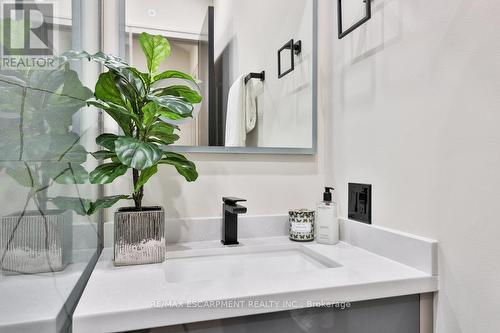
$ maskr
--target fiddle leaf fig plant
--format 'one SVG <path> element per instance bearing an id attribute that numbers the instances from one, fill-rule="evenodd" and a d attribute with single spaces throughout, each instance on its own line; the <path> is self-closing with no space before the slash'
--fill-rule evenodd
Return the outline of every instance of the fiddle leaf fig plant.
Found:
<path id="1" fill-rule="evenodd" d="M 55 199 L 48 196 L 49 189 L 55 184 L 68 185 L 85 184 L 90 176 L 83 165 L 86 161 L 88 153 L 80 142 L 81 138 L 71 127 L 73 117 L 85 104 L 87 99 L 92 96 L 92 92 L 81 83 L 76 72 L 68 68 L 62 66 L 51 70 L 41 70 L 31 69 L 27 70 L 5 71 L 0 75 L 0 115 L 2 119 L 0 127 L 0 171 L 4 172 L 20 185 L 29 189 L 26 202 L 32 202 L 41 214 L 48 212 L 48 203 Z M 70 198 L 76 202 L 79 198 Z"/>
<path id="2" fill-rule="evenodd" d="M 93 153 L 93 157 L 102 162 L 89 176 L 91 184 L 109 184 L 119 177 L 125 175 L 130 168 L 133 176 L 133 187 L 132 194 L 112 197 L 105 201 L 101 200 L 96 208 L 96 203 L 88 202 L 83 211 L 91 213 L 100 208 L 109 208 L 118 201 L 124 199 L 134 200 L 136 210 L 141 211 L 145 185 L 158 171 L 159 165 L 171 165 L 189 182 L 195 181 L 198 176 L 195 164 L 182 155 L 167 150 L 165 147 L 174 143 L 180 138 L 176 133 L 179 129 L 175 122 L 192 116 L 196 104 L 201 103 L 202 99 L 198 91 L 191 87 L 197 87 L 196 82 L 190 75 L 178 71 L 170 70 L 158 73 L 159 65 L 171 54 L 171 48 L 167 38 L 143 33 L 138 38 L 147 61 L 148 73 L 143 73 L 117 57 L 99 52 L 91 55 L 84 51 L 69 51 L 61 57 L 63 61 L 86 59 L 100 63 L 109 70 L 100 75 L 95 87 L 94 99 L 88 100 L 87 104 L 101 109 L 114 119 L 121 129 L 122 134 L 105 133 L 96 138 L 96 143 L 103 148 Z M 165 79 L 179 79 L 187 84 L 171 85 L 165 84 Z M 73 203 L 62 198 L 57 204 L 67 208 Z"/>

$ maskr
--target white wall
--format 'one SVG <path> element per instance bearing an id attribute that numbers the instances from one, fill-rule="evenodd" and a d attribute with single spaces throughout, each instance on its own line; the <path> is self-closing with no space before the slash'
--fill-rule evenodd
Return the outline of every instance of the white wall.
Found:
<path id="1" fill-rule="evenodd" d="M 190 34 L 195 36 L 200 34 L 207 11 L 208 6 L 212 5 L 212 0 L 144 0 L 140 1 L 134 0 L 126 0 L 126 23 L 130 31 L 139 32 L 149 29 L 166 31 L 170 32 L 173 36 L 178 34 L 178 38 L 189 38 Z"/>
<path id="2" fill-rule="evenodd" d="M 334 43 L 331 58 L 334 68 L 331 73 L 333 113 L 328 113 L 329 122 L 327 177 L 338 189 L 342 214 L 347 216 L 347 182 L 365 182 L 373 184 L 373 223 L 439 239 L 440 291 L 437 298 L 436 333 L 500 332 L 500 241 L 500 227 L 498 210 L 500 198 L 500 65 L 500 2 L 492 0 L 465 1 L 375 0 L 372 20 L 353 34 L 340 41 L 335 38 L 334 8 L 325 9 L 321 16 L 332 19 L 328 30 Z"/>
<path id="3" fill-rule="evenodd" d="M 258 99 L 258 113 L 256 129 L 248 135 L 247 146 L 270 147 L 287 147 L 308 148 L 312 147 L 312 52 L 313 48 L 312 29 L 312 0 L 237 0 L 214 0 L 215 32 L 215 55 L 217 59 L 223 52 L 229 64 L 227 69 L 229 82 L 233 82 L 241 75 L 266 70 L 266 79 Z M 295 70 L 283 78 L 278 79 L 277 51 L 292 38 L 296 41 L 302 40 L 303 49 L 301 54 L 295 57 Z"/>

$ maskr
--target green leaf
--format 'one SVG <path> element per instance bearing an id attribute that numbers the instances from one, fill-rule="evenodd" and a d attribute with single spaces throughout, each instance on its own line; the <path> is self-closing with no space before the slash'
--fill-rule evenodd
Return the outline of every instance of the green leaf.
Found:
<path id="1" fill-rule="evenodd" d="M 98 160 L 104 160 L 116 157 L 116 153 L 112 151 L 105 150 L 101 150 L 93 153 L 91 153 L 94 158 Z"/>
<path id="2" fill-rule="evenodd" d="M 134 191 L 137 193 L 142 186 L 144 186 L 151 177 L 158 172 L 158 167 L 157 165 L 153 165 L 152 167 L 145 169 L 141 172 L 138 180 L 135 186 Z"/>
<path id="3" fill-rule="evenodd" d="M 95 88 L 95 96 L 96 98 L 109 104 L 115 104 L 123 107 L 130 111 L 129 114 L 131 114 L 140 99 L 145 97 L 146 91 L 142 79 L 134 74 L 130 69 L 123 69 L 119 72 L 112 70 L 101 74 Z"/>
<path id="4" fill-rule="evenodd" d="M 93 184 L 107 184 L 112 182 L 118 177 L 123 175 L 127 172 L 128 168 L 126 165 L 114 163 L 103 164 L 98 166 L 95 170 L 90 173 L 90 182 Z"/>
<path id="5" fill-rule="evenodd" d="M 133 67 L 130 67 L 130 70 L 136 74 L 137 76 L 141 78 L 145 86 L 149 86 L 151 83 L 151 79 L 148 73 L 144 73 Z"/>
<path id="6" fill-rule="evenodd" d="M 174 134 L 174 126 L 164 122 L 160 122 L 151 127 L 149 133 L 148 140 L 152 142 L 157 142 L 161 144 L 168 145 L 176 142 L 179 138 L 178 134 Z"/>
<path id="7" fill-rule="evenodd" d="M 96 144 L 105 148 L 113 152 L 115 151 L 115 141 L 120 137 L 116 135 L 108 133 L 103 133 L 105 134 L 102 134 L 96 138 Z"/>
<path id="8" fill-rule="evenodd" d="M 130 199 L 128 195 L 118 195 L 105 197 L 99 199 L 94 202 L 88 199 L 69 197 L 58 196 L 50 200 L 57 208 L 63 210 L 70 210 L 82 216 L 91 215 L 103 208 L 109 208 L 116 204 L 119 200 Z"/>
<path id="9" fill-rule="evenodd" d="M 159 164 L 166 164 L 173 165 L 182 176 L 189 182 L 195 181 L 198 177 L 198 173 L 196 167 L 194 163 L 186 159 L 183 155 L 171 152 L 164 152 L 164 157 L 160 160 Z"/>
<path id="10" fill-rule="evenodd" d="M 182 79 L 190 81 L 197 84 L 196 80 L 191 76 L 182 72 L 173 70 L 168 70 L 166 71 L 161 73 L 153 77 L 153 82 L 155 82 L 166 79 Z"/>
<path id="11" fill-rule="evenodd" d="M 150 137 L 148 138 L 148 142 L 156 143 L 162 145 L 170 145 L 176 142 L 180 137 L 176 134 L 172 134 L 170 135 L 166 135 L 161 137 Z"/>
<path id="12" fill-rule="evenodd" d="M 0 134 L 0 160 L 5 161 L 14 161 L 18 160 L 31 161 L 35 161 L 46 160 L 45 156 L 49 154 L 50 152 L 51 139 L 49 135 L 44 134 L 38 135 L 25 135 L 25 133 L 32 134 L 29 132 L 19 131 L 19 122 L 11 122 L 7 119 L 3 118 L 0 122 L 1 127 Z M 24 134 L 24 144 L 21 144 L 21 134 Z"/>
<path id="13" fill-rule="evenodd" d="M 90 208 L 87 212 L 88 216 L 94 214 L 97 210 L 105 208 L 109 208 L 116 204 L 118 201 L 123 200 L 130 200 L 129 196 L 125 195 L 118 195 L 114 196 L 109 196 L 101 198 L 92 203 Z"/>
<path id="14" fill-rule="evenodd" d="M 101 52 L 91 55 L 84 51 L 70 51 L 65 53 L 59 58 L 63 63 L 72 60 L 77 60 L 85 58 L 96 61 L 109 69 L 115 77 L 115 83 L 118 83 L 116 76 L 118 76 L 134 88 L 138 95 L 145 95 L 145 83 L 149 85 L 149 75 L 140 72 L 121 59 L 115 56 Z"/>
<path id="15" fill-rule="evenodd" d="M 89 177 L 88 173 L 83 166 L 74 163 L 51 162 L 40 165 L 42 172 L 59 184 L 84 184 L 88 181 Z"/>
<path id="16" fill-rule="evenodd" d="M 191 117 L 194 109 L 193 105 L 191 103 L 180 97 L 168 96 L 159 96 L 149 95 L 148 99 L 162 107 L 159 111 L 161 116 L 174 120 L 182 119 L 184 118 Z"/>
<path id="17" fill-rule="evenodd" d="M 61 174 L 56 178 L 54 178 L 54 181 L 59 184 L 86 184 L 90 176 L 83 166 L 76 164 L 71 164 L 65 171 L 65 172 Z"/>
<path id="18" fill-rule="evenodd" d="M 77 72 L 73 70 L 69 70 L 63 69 L 63 85 L 62 94 L 70 97 L 73 103 L 77 103 L 76 106 L 78 108 L 85 106 L 85 101 L 93 96 L 93 92 L 82 84 L 80 80 Z M 53 95 L 56 100 L 58 100 L 65 96 Z M 67 98 L 62 98 L 62 103 L 68 103 Z"/>
<path id="19" fill-rule="evenodd" d="M 160 160 L 162 156 L 162 151 L 154 144 L 146 142 L 143 142 L 135 138 L 129 137 L 121 137 L 115 141 L 115 150 L 120 161 L 125 165 L 138 170 L 143 170 L 152 166 Z"/>
<path id="20" fill-rule="evenodd" d="M 27 163 L 21 162 L 16 162 L 5 168 L 5 172 L 19 184 L 22 186 L 34 188 L 38 188 L 41 186 L 38 179 L 35 176 L 34 171 Z M 33 168 L 34 170 L 34 165 Z"/>
<path id="21" fill-rule="evenodd" d="M 171 52 L 171 48 L 169 43 L 167 39 L 160 35 L 151 35 L 144 32 L 139 36 L 139 40 L 143 51 L 146 57 L 148 68 L 150 73 L 156 73 L 161 62 L 169 56 Z"/>
<path id="22" fill-rule="evenodd" d="M 86 163 L 88 153 L 85 148 L 81 145 L 78 144 L 73 146 L 68 150 L 66 151 L 60 156 L 57 159 L 62 162 L 82 163 Z"/>
<path id="23" fill-rule="evenodd" d="M 130 88 L 128 87 L 133 87 L 134 92 L 138 97 L 142 98 L 146 95 L 146 91 L 145 82 L 142 77 L 140 72 L 135 70 L 131 68 L 123 68 L 116 72 L 121 77 L 119 89 L 125 87 Z"/>
<path id="24" fill-rule="evenodd" d="M 143 123 L 144 127 L 146 127 L 152 124 L 156 119 L 158 115 L 160 107 L 156 104 L 152 102 L 149 102 L 144 106 L 142 110 L 143 114 Z"/>
<path id="25" fill-rule="evenodd" d="M 131 135 L 131 122 L 133 118 L 137 120 L 137 116 L 121 105 L 115 104 L 112 102 L 108 102 L 93 100 L 87 102 L 88 105 L 91 105 L 101 109 L 113 118 L 124 132 L 125 133 Z"/>
<path id="26" fill-rule="evenodd" d="M 82 50 L 82 51 L 69 50 L 69 51 L 64 52 L 61 56 L 57 57 L 61 64 L 71 61 L 86 59 L 90 60 L 91 56 L 87 52 Z"/>
<path id="27" fill-rule="evenodd" d="M 175 85 L 156 90 L 155 93 L 156 96 L 167 96 L 165 95 L 171 96 L 182 97 L 187 101 L 191 103 L 196 104 L 201 103 L 203 97 L 196 91 L 187 86 L 181 85 Z"/>
<path id="28" fill-rule="evenodd" d="M 113 70 L 118 71 L 122 69 L 130 68 L 130 65 L 121 59 L 115 56 L 101 52 L 98 52 L 88 58 L 91 59 L 97 62 L 102 64 L 109 69 Z"/>
<path id="29" fill-rule="evenodd" d="M 88 213 L 92 207 L 92 201 L 88 199 L 68 197 L 59 196 L 52 199 L 51 198 L 51 202 L 58 208 L 62 210 L 72 210 L 77 214 L 83 216 L 89 215 Z"/>
<path id="30" fill-rule="evenodd" d="M 100 100 L 104 101 L 107 103 L 111 102 L 111 103 L 119 105 L 128 108 L 128 106 L 123 97 L 121 92 L 117 86 L 118 79 L 116 73 L 110 71 L 100 74 L 100 75 L 95 87 L 95 97 Z"/>
<path id="31" fill-rule="evenodd" d="M 158 121 L 151 126 L 150 131 L 151 134 L 162 133 L 173 134 L 175 129 L 179 130 L 179 126 L 175 125 L 161 121 Z"/>
<path id="32" fill-rule="evenodd" d="M 83 146 L 79 144 L 81 139 L 79 135 L 73 132 L 67 131 L 63 134 L 50 133 L 38 136 L 39 139 L 42 139 L 42 136 L 47 135 L 50 141 L 49 150 L 46 154 L 42 160 L 49 160 L 70 162 L 79 163 L 84 163 L 87 158 L 87 152 Z"/>
<path id="33" fill-rule="evenodd" d="M 21 134 L 29 134 L 24 136 L 24 145 L 21 144 L 20 137 L 16 137 L 14 142 L 8 143 L 2 147 L 1 151 L 2 155 L 1 156 L 3 160 L 18 160 L 20 156 L 20 152 L 22 151 L 22 160 L 29 161 L 41 161 L 50 159 L 53 160 L 57 159 L 64 150 L 62 149 L 56 149 L 59 151 L 55 151 L 51 148 L 54 138 L 50 135 L 45 133 L 38 135 L 33 135 L 28 131 L 24 130 Z M 70 147 L 67 145 L 66 149 Z"/>

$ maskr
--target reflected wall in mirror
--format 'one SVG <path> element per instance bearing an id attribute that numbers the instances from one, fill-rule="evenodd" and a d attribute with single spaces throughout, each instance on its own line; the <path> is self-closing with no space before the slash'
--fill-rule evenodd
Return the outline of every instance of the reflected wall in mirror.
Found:
<path id="1" fill-rule="evenodd" d="M 172 54 L 163 64 L 164 69 L 173 69 L 188 73 L 199 80 L 199 88 L 204 99 L 200 109 L 194 112 L 195 121 L 180 125 L 181 138 L 174 149 L 180 151 L 229 152 L 315 153 L 316 129 L 316 65 L 315 0 L 152 0 L 136 1 L 126 0 L 125 35 L 121 38 L 128 62 L 143 71 L 147 66 L 139 55 L 141 51 L 138 41 L 139 34 L 144 31 L 165 36 L 171 42 Z M 166 84 L 179 84 L 179 82 L 170 82 Z"/>

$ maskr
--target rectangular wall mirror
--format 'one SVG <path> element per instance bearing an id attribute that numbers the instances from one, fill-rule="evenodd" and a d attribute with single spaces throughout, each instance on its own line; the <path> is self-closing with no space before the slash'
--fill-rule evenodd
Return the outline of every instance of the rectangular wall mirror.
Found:
<path id="1" fill-rule="evenodd" d="M 127 0 L 122 3 L 124 7 L 124 30 L 121 37 L 121 48 L 127 61 L 140 69 L 146 68 L 138 38 L 140 33 L 145 32 L 163 35 L 171 42 L 172 53 L 159 70 L 173 69 L 189 73 L 199 81 L 203 102 L 194 113 L 194 119 L 180 125 L 180 139 L 172 149 L 183 152 L 298 154 L 314 154 L 316 150 L 316 120 L 317 116 L 316 57 L 316 0 L 149 0 L 137 1 Z M 286 50 L 287 61 L 281 65 L 290 69 L 290 53 L 293 53 L 293 70 L 280 78 L 277 53 L 289 40 L 300 41 L 300 52 Z"/>

